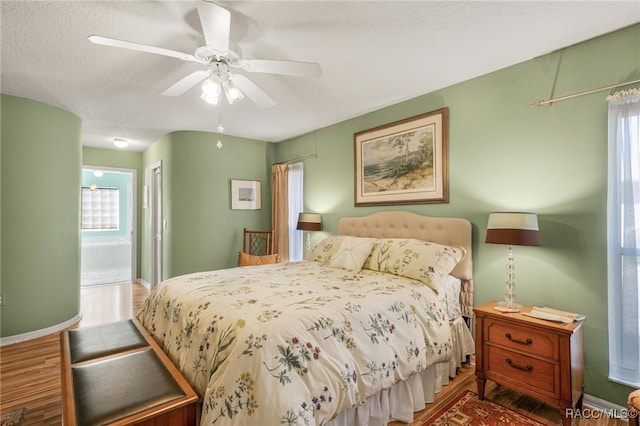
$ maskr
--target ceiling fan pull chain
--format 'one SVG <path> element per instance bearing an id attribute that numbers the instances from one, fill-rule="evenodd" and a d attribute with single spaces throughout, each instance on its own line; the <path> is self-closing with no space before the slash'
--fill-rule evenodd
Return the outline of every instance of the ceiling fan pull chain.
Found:
<path id="1" fill-rule="evenodd" d="M 221 121 L 222 109 L 222 105 L 219 105 L 218 112 L 218 125 L 216 129 L 218 133 L 218 140 L 216 145 L 218 149 L 221 149 L 223 145 L 221 141 L 221 135 L 224 131 L 224 127 L 222 125 Z"/>

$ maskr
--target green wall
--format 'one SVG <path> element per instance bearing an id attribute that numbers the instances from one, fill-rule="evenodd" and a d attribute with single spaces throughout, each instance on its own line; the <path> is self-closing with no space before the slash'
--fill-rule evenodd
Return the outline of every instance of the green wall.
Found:
<path id="1" fill-rule="evenodd" d="M 136 213 L 137 228 L 136 243 L 137 269 L 136 277 L 141 277 L 141 258 L 142 248 L 141 244 L 142 226 L 142 205 L 143 157 L 143 152 L 125 151 L 114 149 L 106 149 L 90 147 L 82 147 L 82 165 L 88 167 L 94 166 L 99 167 L 128 169 L 136 171 L 136 188 L 137 198 Z"/>
<path id="2" fill-rule="evenodd" d="M 80 311 L 80 201 L 81 123 L 78 117 L 55 107 L 17 97 L 2 95 L 1 128 L 1 190 L 2 206 L 1 227 L 1 290 L 5 304 L 0 309 L 0 337 L 11 336 L 58 325 L 74 318 Z"/>
<path id="3" fill-rule="evenodd" d="M 325 233 L 314 233 L 315 240 L 336 232 L 338 219 L 343 216 L 362 216 L 378 210 L 407 210 L 427 215 L 465 217 L 473 223 L 475 305 L 502 298 L 506 274 L 506 246 L 483 243 L 489 211 L 531 211 L 538 212 L 542 247 L 514 247 L 517 294 L 522 304 L 548 306 L 587 314 L 584 335 L 586 393 L 625 406 L 629 388 L 608 381 L 607 290 L 606 251 L 607 90 L 539 108 L 527 107 L 533 101 L 599 87 L 636 78 L 640 73 L 640 24 L 635 26 L 365 115 L 278 144 L 275 152 L 277 160 L 312 154 L 317 145 L 318 158 L 305 161 L 305 210 L 322 213 Z M 353 180 L 354 151 L 353 133 L 440 108 L 449 107 L 450 199 L 449 204 L 430 204 L 392 207 L 354 207 Z"/>
<path id="4" fill-rule="evenodd" d="M 501 210 L 529 210 L 539 213 L 542 247 L 515 247 L 517 293 L 521 302 L 532 305 L 547 305 L 587 314 L 585 328 L 586 393 L 624 406 L 629 388 L 608 381 L 606 254 L 606 165 L 607 114 L 606 91 L 538 108 L 526 107 L 533 101 L 637 78 L 640 73 L 640 24 L 550 54 L 277 144 L 223 136 L 223 149 L 216 148 L 217 134 L 184 131 L 168 134 L 143 153 L 88 148 L 80 149 L 80 119 L 56 108 L 11 96 L 2 95 L 1 163 L 0 183 L 2 190 L 0 270 L 6 303 L 1 309 L 0 335 L 5 337 L 62 323 L 79 313 L 79 194 L 81 165 L 138 169 L 138 219 L 139 276 L 149 281 L 149 211 L 142 209 L 142 185 L 149 182 L 149 165 L 162 160 L 164 184 L 164 217 L 167 221 L 164 242 L 164 278 L 185 273 L 234 266 L 243 227 L 270 227 L 270 163 L 317 153 L 319 157 L 305 160 L 305 210 L 323 213 L 324 231 L 312 234 L 314 242 L 336 231 L 339 218 L 348 215 L 362 216 L 380 210 L 406 210 L 434 216 L 462 216 L 472 221 L 474 234 L 475 304 L 501 298 L 505 279 L 506 246 L 483 244 L 488 213 Z M 449 131 L 450 203 L 406 206 L 353 207 L 353 133 L 447 106 L 450 112 Z M 262 181 L 262 211 L 230 210 L 229 190 L 230 178 Z"/>
<path id="5" fill-rule="evenodd" d="M 162 161 L 163 199 L 163 217 L 166 222 L 163 238 L 163 278 L 199 271 L 237 266 L 237 252 L 241 249 L 243 228 L 269 228 L 271 221 L 269 143 L 223 135 L 223 146 L 220 150 L 216 146 L 218 139 L 216 134 L 200 132 L 181 131 L 168 134 L 144 152 L 145 184 L 150 184 L 150 165 Z M 257 180 L 262 182 L 262 210 L 230 210 L 230 179 Z M 143 214 L 142 239 L 143 280 L 150 281 L 150 213 L 146 209 Z"/>

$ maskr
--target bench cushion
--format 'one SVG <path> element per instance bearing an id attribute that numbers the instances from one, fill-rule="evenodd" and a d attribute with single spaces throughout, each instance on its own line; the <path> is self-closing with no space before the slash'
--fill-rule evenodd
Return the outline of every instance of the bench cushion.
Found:
<path id="1" fill-rule="evenodd" d="M 70 361 L 72 364 L 143 347 L 148 346 L 148 344 L 144 337 L 130 319 L 111 323 L 76 329 L 69 331 Z"/>
<path id="2" fill-rule="evenodd" d="M 186 396 L 179 385 L 151 348 L 121 356 L 100 360 L 95 362 L 72 367 L 72 376 L 76 405 L 76 418 L 84 425 L 107 424 L 169 401 Z"/>

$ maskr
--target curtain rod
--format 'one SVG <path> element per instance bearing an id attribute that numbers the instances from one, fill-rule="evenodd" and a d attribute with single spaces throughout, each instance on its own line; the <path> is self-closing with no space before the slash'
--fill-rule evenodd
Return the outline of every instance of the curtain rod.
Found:
<path id="1" fill-rule="evenodd" d="M 316 158 L 319 156 L 316 154 L 313 154 L 305 156 L 296 158 L 273 163 L 273 165 L 289 163 L 300 161 L 310 158 Z"/>
<path id="2" fill-rule="evenodd" d="M 273 163 L 272 165 L 282 164 L 286 164 L 295 162 L 300 161 L 311 158 L 318 158 L 317 149 L 317 130 L 316 128 L 313 132 L 314 154 L 312 154 L 292 159 L 280 161 L 280 162 Z"/>
<path id="3" fill-rule="evenodd" d="M 630 84 L 639 83 L 640 79 L 635 79 L 637 80 L 628 81 L 607 86 L 599 88 L 584 91 L 545 100 L 538 100 L 527 106 L 532 107 L 537 107 L 546 104 L 551 104 L 551 103 L 568 99 L 580 96 L 610 89 Z"/>

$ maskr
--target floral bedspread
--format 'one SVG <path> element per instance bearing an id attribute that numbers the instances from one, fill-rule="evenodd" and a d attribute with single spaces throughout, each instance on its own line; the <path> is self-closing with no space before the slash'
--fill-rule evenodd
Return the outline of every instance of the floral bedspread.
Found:
<path id="1" fill-rule="evenodd" d="M 168 280 L 155 288 L 138 314 L 138 319 L 161 345 L 186 378 L 203 398 L 202 425 L 321 425 L 332 419 L 337 412 L 359 405 L 367 398 L 433 363 L 448 360 L 451 355 L 451 339 L 444 299 L 421 282 L 386 273 L 363 270 L 357 273 L 306 261 L 294 263 L 229 269 L 185 275 Z"/>

